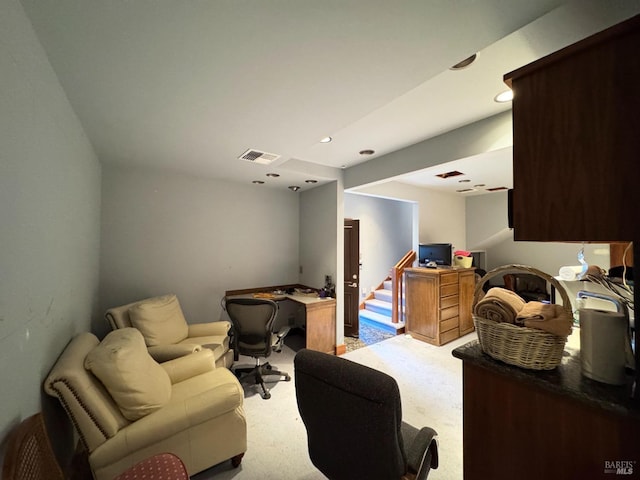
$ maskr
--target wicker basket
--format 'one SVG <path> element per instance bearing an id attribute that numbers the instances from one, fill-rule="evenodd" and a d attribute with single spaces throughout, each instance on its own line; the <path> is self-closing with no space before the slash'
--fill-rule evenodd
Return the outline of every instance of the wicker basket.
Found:
<path id="1" fill-rule="evenodd" d="M 504 322 L 500 323 L 476 316 L 474 312 L 473 318 L 479 341 L 482 350 L 493 358 L 518 367 L 535 370 L 551 370 L 560 364 L 566 341 L 566 337 L 557 336 L 538 329 L 519 326 Z M 507 265 L 491 270 L 476 285 L 473 302 L 473 311 L 480 298 L 483 285 L 492 278 L 507 272 L 521 272 L 530 273 L 543 278 L 554 286 L 561 296 L 566 316 L 572 317 L 572 307 L 566 291 L 559 282 L 552 277 L 532 267 L 521 265 Z"/>

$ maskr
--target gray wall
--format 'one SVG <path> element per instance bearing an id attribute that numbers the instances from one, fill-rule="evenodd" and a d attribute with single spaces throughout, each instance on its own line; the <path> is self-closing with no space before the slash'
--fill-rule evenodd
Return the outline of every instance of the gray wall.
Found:
<path id="1" fill-rule="evenodd" d="M 577 261 L 577 253 L 583 245 L 579 243 L 536 242 L 514 242 L 513 237 L 513 231 L 508 228 L 507 209 L 507 192 L 497 192 L 490 194 L 480 195 L 466 198 L 467 238 L 467 248 L 472 249 L 486 250 L 487 270 L 504 265 L 518 263 L 532 266 L 552 276 L 557 276 L 561 266 L 570 265 L 580 265 Z M 589 264 L 597 265 L 605 269 L 609 269 L 609 245 L 597 244 L 585 244 L 584 248 L 586 260 Z"/>
<path id="2" fill-rule="evenodd" d="M 343 233 L 343 189 L 341 180 L 334 182 L 302 192 L 300 196 L 300 231 L 299 235 L 300 249 L 300 255 L 299 259 L 301 271 L 299 279 L 300 283 L 317 288 L 324 286 L 325 275 L 331 275 L 336 287 L 336 344 L 340 345 L 344 342 L 343 277 L 344 248 Z"/>
<path id="3" fill-rule="evenodd" d="M 359 219 L 360 229 L 360 256 L 361 260 L 360 281 L 360 297 L 363 298 L 363 288 L 368 293 L 389 275 L 390 268 L 409 251 L 413 249 L 412 239 L 413 219 L 413 203 L 363 195 L 351 194 L 345 194 L 344 209 L 345 218 Z"/>
<path id="4" fill-rule="evenodd" d="M 21 420 L 41 409 L 42 381 L 73 334 L 91 329 L 91 319 L 96 313 L 100 232 L 100 165 L 18 1 L 4 0 L 0 4 L 0 351 L 1 378 L 0 399 L 0 440 Z"/>
<path id="5" fill-rule="evenodd" d="M 298 262 L 299 208 L 298 195 L 287 190 L 278 190 L 259 185 L 244 184 L 171 173 L 158 170 L 104 166 L 103 187 L 100 309 L 166 293 L 175 293 L 178 297 L 188 322 L 197 323 L 219 319 L 222 315 L 220 302 L 226 290 L 294 283 L 298 282 Z"/>

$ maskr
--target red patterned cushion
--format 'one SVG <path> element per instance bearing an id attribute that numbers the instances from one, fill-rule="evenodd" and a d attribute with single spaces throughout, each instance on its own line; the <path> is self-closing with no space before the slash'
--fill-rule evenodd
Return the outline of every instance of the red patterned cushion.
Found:
<path id="1" fill-rule="evenodd" d="M 155 455 L 140 462 L 119 475 L 115 480 L 139 480 L 143 479 L 166 480 L 189 480 L 186 468 L 180 458 L 173 454 L 169 453 L 163 453 Z"/>

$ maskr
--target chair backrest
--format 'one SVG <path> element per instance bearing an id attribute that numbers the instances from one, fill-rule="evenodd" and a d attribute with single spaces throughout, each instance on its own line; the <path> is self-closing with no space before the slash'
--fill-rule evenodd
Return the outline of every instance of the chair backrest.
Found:
<path id="1" fill-rule="evenodd" d="M 267 357 L 271 354 L 272 346 L 273 325 L 279 306 L 273 300 L 257 298 L 225 298 L 225 307 L 233 326 L 233 348 L 241 354 L 256 357 Z"/>
<path id="2" fill-rule="evenodd" d="M 401 478 L 406 472 L 407 467 L 401 430 L 402 420 L 400 394 L 396 381 L 389 375 L 345 359 L 324 353 L 303 349 L 298 352 L 294 359 L 296 395 L 300 414 L 307 431 L 309 455 L 314 465 L 330 479 L 349 479 L 353 478 L 384 479 Z"/>
<path id="3" fill-rule="evenodd" d="M 2 480 L 63 480 L 64 476 L 53 452 L 46 430 L 42 414 L 38 413 L 23 421 L 9 436 L 2 472 Z"/>
<path id="4" fill-rule="evenodd" d="M 116 403 L 99 380 L 88 370 L 84 368 L 84 362 L 88 353 L 99 344 L 98 338 L 90 333 L 84 332 L 75 336 L 69 343 L 54 365 L 44 383 L 44 388 L 47 394 L 58 398 L 73 423 L 75 428 L 88 451 L 92 452 L 107 440 L 115 435 L 118 431 L 131 423 L 122 414 Z"/>
<path id="5" fill-rule="evenodd" d="M 105 316 L 112 330 L 131 327 L 133 326 L 129 316 L 129 309 L 138 302 L 133 302 L 133 303 L 111 308 L 106 311 Z"/>

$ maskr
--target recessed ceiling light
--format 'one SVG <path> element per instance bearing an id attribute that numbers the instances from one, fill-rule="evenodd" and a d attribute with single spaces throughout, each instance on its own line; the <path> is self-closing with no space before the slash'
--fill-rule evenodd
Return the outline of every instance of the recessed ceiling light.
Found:
<path id="1" fill-rule="evenodd" d="M 366 150 L 362 150 L 358 153 L 361 155 L 372 155 L 376 152 L 374 150 L 370 149 L 364 149 Z"/>
<path id="2" fill-rule="evenodd" d="M 457 181 L 460 183 L 468 183 L 471 181 L 468 179 L 462 179 Z"/>
<path id="3" fill-rule="evenodd" d="M 255 180 L 251 182 L 254 184 L 256 184 L 260 185 L 266 183 L 263 181 L 259 180 Z"/>
<path id="4" fill-rule="evenodd" d="M 476 59 L 477 58 L 477 54 L 473 54 L 460 62 L 450 67 L 450 70 L 460 70 L 465 68 L 472 64 Z"/>
<path id="5" fill-rule="evenodd" d="M 330 143 L 332 141 L 332 137 L 331 136 L 327 136 L 320 140 L 320 143 Z"/>
<path id="6" fill-rule="evenodd" d="M 276 178 L 280 176 L 280 174 L 274 173 L 267 173 L 266 176 L 269 177 Z"/>
<path id="7" fill-rule="evenodd" d="M 293 191 L 296 192 L 301 188 L 298 186 L 289 186 L 288 188 Z"/>
<path id="8" fill-rule="evenodd" d="M 313 179 L 312 179 L 305 180 L 305 183 L 312 184 L 314 184 L 318 182 L 318 181 Z"/>
<path id="9" fill-rule="evenodd" d="M 341 168 L 342 169 L 346 169 L 347 167 L 347 165 L 341 165 L 340 169 Z"/>
<path id="10" fill-rule="evenodd" d="M 500 103 L 505 103 L 513 100 L 513 91 L 509 89 L 498 94 L 494 99 L 495 102 Z"/>

